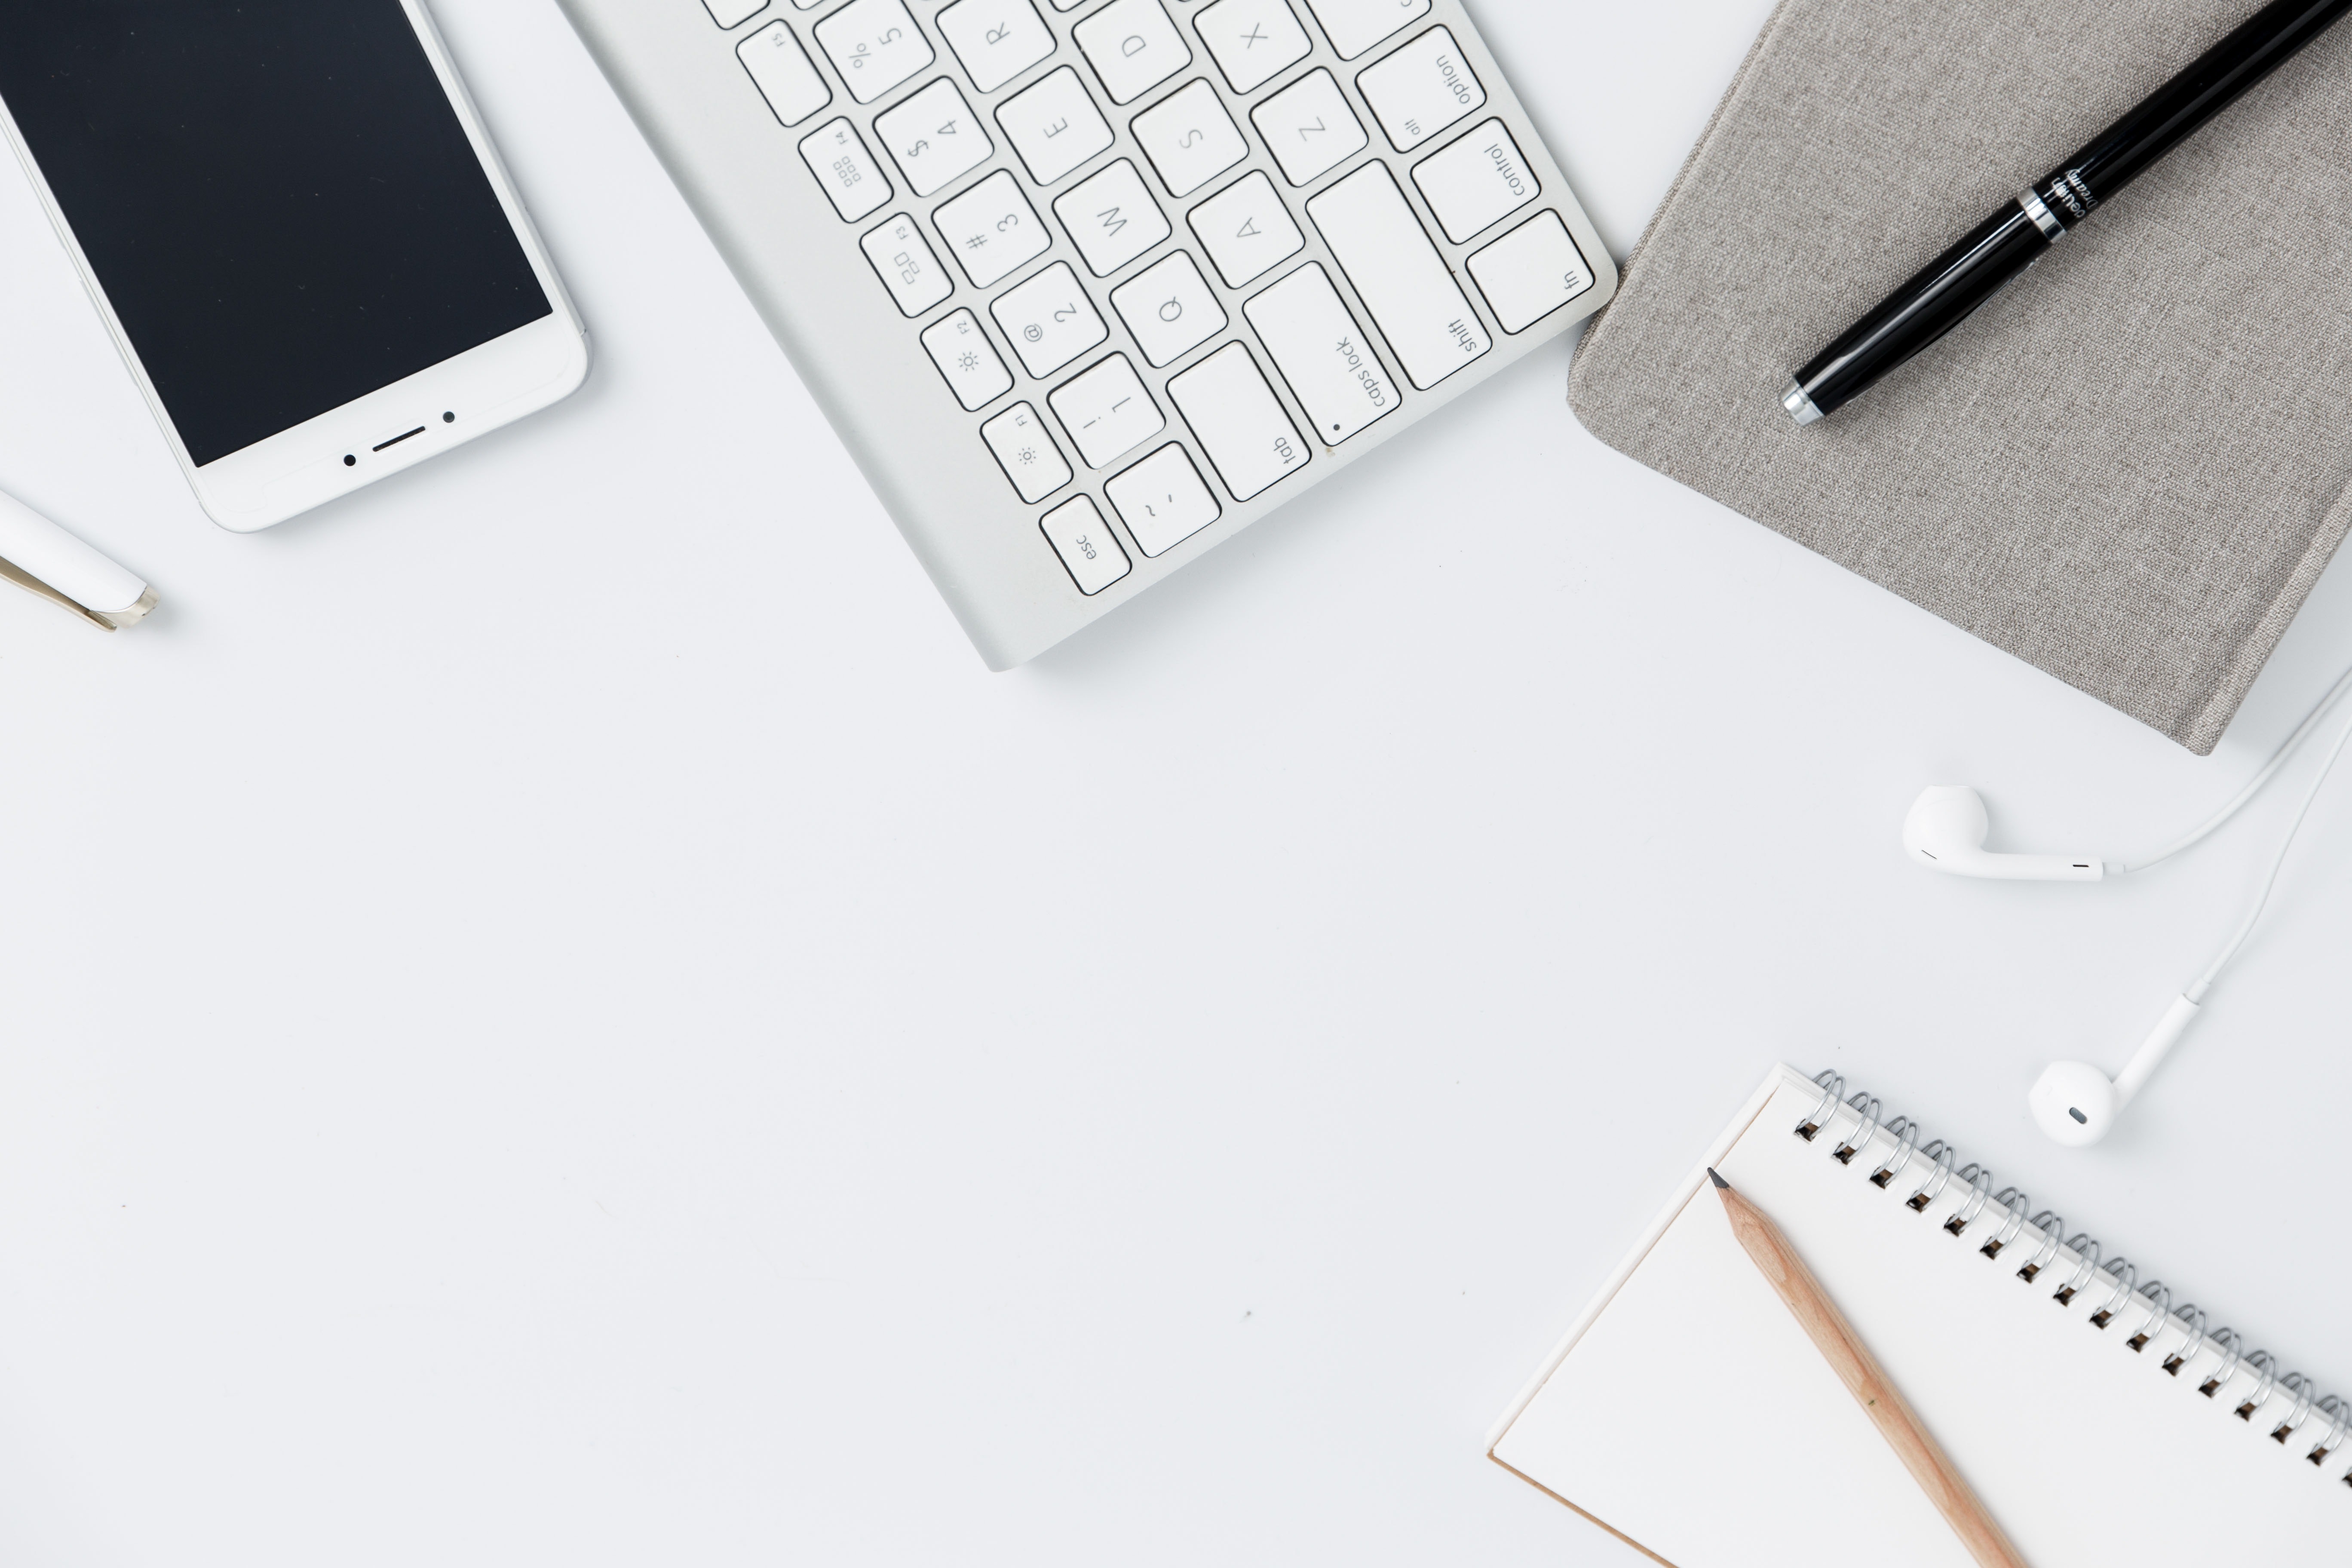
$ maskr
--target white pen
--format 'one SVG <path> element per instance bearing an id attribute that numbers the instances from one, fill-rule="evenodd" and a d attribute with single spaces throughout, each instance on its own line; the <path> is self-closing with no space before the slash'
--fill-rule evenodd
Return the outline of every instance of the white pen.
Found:
<path id="1" fill-rule="evenodd" d="M 157 595 L 144 582 L 60 527 L 4 493 L 0 493 L 0 575 L 39 595 L 50 599 L 110 632 L 139 622 L 156 605 Z"/>

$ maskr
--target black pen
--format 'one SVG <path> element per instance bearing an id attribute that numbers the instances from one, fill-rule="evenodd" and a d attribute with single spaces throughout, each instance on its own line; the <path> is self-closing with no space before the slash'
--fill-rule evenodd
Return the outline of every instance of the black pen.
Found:
<path id="1" fill-rule="evenodd" d="M 1947 333 L 2046 251 L 2089 213 L 2352 9 L 2352 0 L 2273 0 L 2042 180 L 1939 256 L 1818 354 L 1794 376 L 1780 401 L 1801 426 L 1817 421 Z"/>

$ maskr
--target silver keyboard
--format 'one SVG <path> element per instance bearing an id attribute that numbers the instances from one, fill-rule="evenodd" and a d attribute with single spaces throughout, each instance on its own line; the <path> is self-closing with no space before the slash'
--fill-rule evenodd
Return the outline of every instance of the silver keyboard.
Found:
<path id="1" fill-rule="evenodd" d="M 1617 283 L 1611 258 L 1456 0 L 562 0 L 565 9 L 985 658 L 1001 669 L 1033 657 L 1606 303 Z"/>

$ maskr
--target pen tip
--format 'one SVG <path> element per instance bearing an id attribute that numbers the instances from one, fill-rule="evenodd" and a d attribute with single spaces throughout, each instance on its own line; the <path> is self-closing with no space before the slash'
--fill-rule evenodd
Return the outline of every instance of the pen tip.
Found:
<path id="1" fill-rule="evenodd" d="M 1729 1184 L 1710 1166 L 1707 1170 L 1707 1174 L 1717 1188 L 1728 1190 Z"/>

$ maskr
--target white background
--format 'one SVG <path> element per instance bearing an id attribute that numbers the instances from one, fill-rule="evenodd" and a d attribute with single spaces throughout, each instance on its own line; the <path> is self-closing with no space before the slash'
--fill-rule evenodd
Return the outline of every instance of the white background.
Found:
<path id="1" fill-rule="evenodd" d="M 2325 581 L 2214 758 L 2179 747 L 1597 444 L 1564 407 L 1561 343 L 1025 669 L 986 674 L 550 0 L 441 0 L 449 38 L 596 338 L 591 384 L 564 406 L 260 537 L 229 536 L 202 518 L 16 172 L 0 173 L 0 483 L 148 575 L 165 607 L 112 638 L 13 593 L 0 617 L 0 1561 L 32 1568 L 308 1564 L 1634 1563 L 1632 1552 L 1482 1459 L 1484 1431 L 1770 1061 L 1838 1067 L 2333 1387 L 2352 1386 L 2338 1151 L 2352 1089 L 2339 1006 L 2352 893 L 2352 809 L 2324 800 L 2269 921 L 2189 1040 L 2105 1149 L 2058 1151 L 2026 1121 L 2023 1089 L 2053 1055 L 2118 1063 L 2238 918 L 2315 756 L 2240 824 L 2183 862 L 2103 887 L 1963 885 L 1907 866 L 1895 833 L 1921 784 L 1969 779 L 1993 803 L 1996 845 L 2129 856 L 2227 796 L 2352 656 L 2352 581 Z M 1764 0 L 1483 0 L 1486 33 L 1613 247 L 1630 248 L 1764 16 Z"/>

